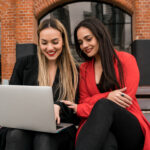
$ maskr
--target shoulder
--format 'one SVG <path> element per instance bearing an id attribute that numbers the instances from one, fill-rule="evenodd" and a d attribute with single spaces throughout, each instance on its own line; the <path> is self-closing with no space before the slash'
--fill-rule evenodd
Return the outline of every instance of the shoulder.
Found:
<path id="1" fill-rule="evenodd" d="M 28 55 L 30 56 L 25 56 L 17 59 L 16 62 L 21 63 L 31 63 L 38 62 L 38 60 L 37 55 Z"/>
<path id="2" fill-rule="evenodd" d="M 90 71 L 93 65 L 92 66 L 93 62 L 92 60 L 90 61 L 88 61 L 81 64 L 80 67 L 79 71 L 80 73 L 80 79 L 83 78 L 85 78 L 88 71 L 89 72 Z"/>
<path id="3" fill-rule="evenodd" d="M 91 61 L 83 62 L 80 66 L 80 71 L 85 70 L 89 67 L 90 67 L 93 61 L 94 60 L 89 60 Z"/>
<path id="4" fill-rule="evenodd" d="M 116 49 L 116 53 L 119 59 L 123 64 L 123 62 L 127 62 L 131 63 L 136 61 L 135 57 L 131 54 L 127 52 L 121 51 L 117 51 Z"/>
<path id="5" fill-rule="evenodd" d="M 16 62 L 15 66 L 21 68 L 25 68 L 23 67 L 30 65 L 28 66 L 33 66 L 38 65 L 38 60 L 37 55 L 31 55 L 23 57 L 17 59 Z"/>

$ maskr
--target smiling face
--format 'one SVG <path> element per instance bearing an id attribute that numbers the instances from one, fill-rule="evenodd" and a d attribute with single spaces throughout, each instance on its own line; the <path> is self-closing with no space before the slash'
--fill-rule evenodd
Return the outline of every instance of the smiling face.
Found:
<path id="1" fill-rule="evenodd" d="M 98 56 L 99 44 L 95 36 L 94 35 L 88 28 L 84 27 L 80 27 L 77 32 L 77 36 L 79 45 L 80 45 L 80 49 L 89 57 L 96 57 L 97 54 Z"/>
<path id="2" fill-rule="evenodd" d="M 61 54 L 63 47 L 63 40 L 61 32 L 56 29 L 55 29 L 51 27 L 50 27 L 48 28 L 47 28 L 41 31 L 39 35 L 39 42 L 40 48 L 42 52 L 49 61 L 56 61 L 60 54 Z"/>

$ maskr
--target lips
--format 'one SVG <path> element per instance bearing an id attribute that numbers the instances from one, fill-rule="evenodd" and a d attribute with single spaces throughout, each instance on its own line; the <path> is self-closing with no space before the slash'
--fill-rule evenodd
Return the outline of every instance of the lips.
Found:
<path id="1" fill-rule="evenodd" d="M 90 53 L 92 50 L 92 48 L 88 48 L 90 49 L 85 49 L 86 54 L 87 53 Z"/>
<path id="2" fill-rule="evenodd" d="M 56 53 L 56 51 L 49 51 L 46 53 L 50 56 L 54 56 Z"/>

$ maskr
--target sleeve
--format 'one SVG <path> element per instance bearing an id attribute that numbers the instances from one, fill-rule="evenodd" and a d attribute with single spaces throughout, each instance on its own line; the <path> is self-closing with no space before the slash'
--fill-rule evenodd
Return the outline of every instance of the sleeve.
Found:
<path id="1" fill-rule="evenodd" d="M 125 87 L 127 87 L 127 90 L 124 92 L 128 95 L 134 100 L 132 101 L 133 103 L 130 107 L 126 108 L 128 109 L 128 108 L 130 109 L 134 103 L 135 99 L 136 99 L 135 97 L 138 86 L 139 85 L 140 75 L 137 63 L 135 58 L 133 58 L 135 57 L 129 54 L 128 53 L 126 57 L 123 58 L 125 58 L 122 63 L 123 67 L 124 77 Z"/>
<path id="2" fill-rule="evenodd" d="M 59 104 L 57 103 L 55 103 L 61 107 L 60 114 L 61 122 L 72 123 L 76 125 L 78 125 L 80 121 L 80 119 L 74 112 L 73 114 L 73 110 L 69 108 L 63 103 L 60 102 Z"/>
<path id="3" fill-rule="evenodd" d="M 38 75 L 38 59 L 36 55 L 28 55 L 30 56 L 25 56 L 18 59 L 16 61 L 13 71 L 12 76 L 11 76 L 9 84 L 14 85 L 38 85 L 37 77 Z"/>
<path id="4" fill-rule="evenodd" d="M 23 76 L 23 70 L 25 63 L 24 59 L 21 59 L 21 58 L 17 60 L 16 61 L 13 71 L 12 75 L 9 82 L 10 85 L 22 85 L 23 84 L 22 80 Z"/>
<path id="5" fill-rule="evenodd" d="M 84 65 L 81 65 L 80 70 L 80 74 L 79 89 L 80 96 L 79 103 L 77 107 L 77 115 L 84 118 L 88 118 L 88 117 L 90 114 L 93 107 L 97 101 L 103 98 L 106 98 L 108 96 L 109 92 L 94 94 L 96 95 L 91 96 L 88 91 L 86 84 L 85 75 L 86 77 L 86 73 L 85 69 L 86 70 Z"/>

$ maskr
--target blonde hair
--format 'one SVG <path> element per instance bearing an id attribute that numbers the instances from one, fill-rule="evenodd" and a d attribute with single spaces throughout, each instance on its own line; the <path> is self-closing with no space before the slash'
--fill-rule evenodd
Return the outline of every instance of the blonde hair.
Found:
<path id="1" fill-rule="evenodd" d="M 58 99 L 60 100 L 65 99 L 70 101 L 74 101 L 75 99 L 75 95 L 78 83 L 78 73 L 76 65 L 73 56 L 71 55 L 70 46 L 69 48 L 68 38 L 66 30 L 62 24 L 56 19 L 53 18 L 45 20 L 39 25 L 38 32 L 38 38 L 41 31 L 47 28 L 51 27 L 61 32 L 63 40 L 63 44 L 64 43 L 62 52 L 58 58 L 57 60 L 57 64 L 60 71 L 59 83 L 57 88 L 59 88 L 60 92 L 59 97 Z M 44 54 L 43 54 L 38 45 L 38 56 L 39 64 L 38 81 L 40 86 L 49 86 L 49 82 L 48 67 L 48 61 Z"/>

